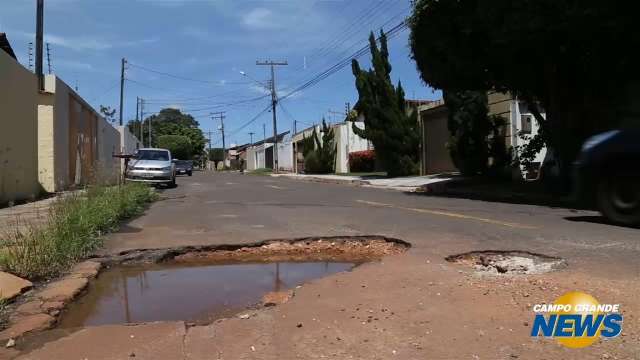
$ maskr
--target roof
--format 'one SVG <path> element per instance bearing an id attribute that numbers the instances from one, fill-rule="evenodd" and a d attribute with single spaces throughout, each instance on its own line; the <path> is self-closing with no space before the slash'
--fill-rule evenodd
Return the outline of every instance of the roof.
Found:
<path id="1" fill-rule="evenodd" d="M 17 58 L 10 44 L 6 35 L 6 33 L 0 33 L 0 49 L 1 49 L 14 59 L 17 60 Z"/>
<path id="2" fill-rule="evenodd" d="M 272 137 L 274 136 L 270 137 L 261 141 L 253 143 L 252 145 L 255 146 L 264 144 L 265 142 L 268 143 L 273 143 L 274 137 Z M 291 132 L 289 131 L 288 131 L 278 134 L 278 139 L 277 137 L 278 142 L 282 142 L 282 141 L 286 135 L 287 135 Z"/>

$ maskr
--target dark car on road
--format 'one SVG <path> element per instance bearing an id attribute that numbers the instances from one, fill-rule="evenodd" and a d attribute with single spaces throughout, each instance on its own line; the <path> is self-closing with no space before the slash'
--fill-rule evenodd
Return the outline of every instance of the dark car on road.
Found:
<path id="1" fill-rule="evenodd" d="M 612 222 L 622 225 L 635 226 L 640 225 L 640 130 L 635 129 L 631 130 L 613 130 L 599 134 L 588 139 L 584 144 L 575 165 L 576 194 L 579 199 L 588 203 L 596 204 L 603 215 Z"/>
<path id="2" fill-rule="evenodd" d="M 185 174 L 189 176 L 192 176 L 193 168 L 193 162 L 190 160 L 176 160 L 175 163 L 176 173 L 177 175 L 181 175 Z"/>

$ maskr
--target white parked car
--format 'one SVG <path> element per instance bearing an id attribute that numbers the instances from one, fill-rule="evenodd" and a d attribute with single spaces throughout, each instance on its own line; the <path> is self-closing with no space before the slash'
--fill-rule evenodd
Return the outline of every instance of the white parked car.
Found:
<path id="1" fill-rule="evenodd" d="M 126 173 L 126 180 L 130 181 L 163 184 L 173 187 L 176 185 L 176 177 L 175 166 L 172 160 L 171 152 L 169 150 L 156 148 L 143 148 L 138 150 L 128 165 Z"/>

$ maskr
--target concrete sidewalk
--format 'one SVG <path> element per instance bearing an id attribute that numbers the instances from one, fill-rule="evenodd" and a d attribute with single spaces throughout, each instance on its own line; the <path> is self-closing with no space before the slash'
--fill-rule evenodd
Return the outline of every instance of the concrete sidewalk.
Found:
<path id="1" fill-rule="evenodd" d="M 329 183 L 335 183 L 359 185 L 369 187 L 411 192 L 425 191 L 427 186 L 432 187 L 434 184 L 445 183 L 452 180 L 454 175 L 448 176 L 438 175 L 418 176 L 391 178 L 386 178 L 366 176 L 353 176 L 329 174 L 325 175 L 314 175 L 283 173 L 278 174 L 272 174 L 270 176 L 291 178 L 301 180 Z"/>

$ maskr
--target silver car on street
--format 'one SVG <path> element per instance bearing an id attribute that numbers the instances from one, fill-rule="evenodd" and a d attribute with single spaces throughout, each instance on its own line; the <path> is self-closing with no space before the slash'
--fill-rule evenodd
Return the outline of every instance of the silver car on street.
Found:
<path id="1" fill-rule="evenodd" d="M 175 165 L 173 161 L 169 150 L 157 148 L 143 148 L 138 150 L 128 165 L 126 173 L 126 180 L 129 181 L 163 184 L 173 187 L 176 185 L 176 176 Z"/>

